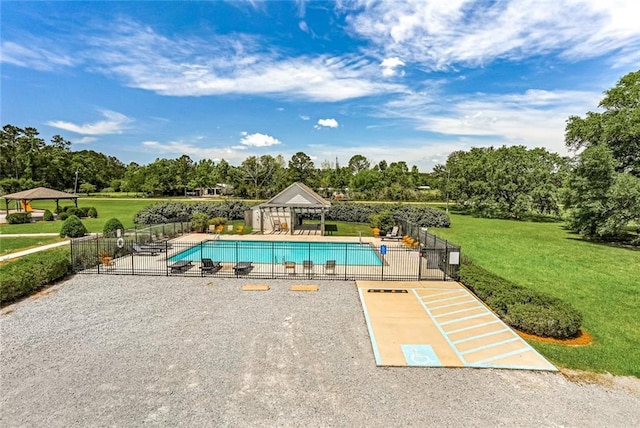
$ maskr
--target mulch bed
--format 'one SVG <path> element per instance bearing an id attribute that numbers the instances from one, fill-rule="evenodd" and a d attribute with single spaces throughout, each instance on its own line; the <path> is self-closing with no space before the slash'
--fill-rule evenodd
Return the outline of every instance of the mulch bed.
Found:
<path id="1" fill-rule="evenodd" d="M 533 335 L 518 331 L 517 332 L 522 338 L 527 339 L 538 341 L 540 342 L 557 344 L 569 346 L 583 346 L 591 344 L 593 342 L 593 338 L 587 331 L 580 330 L 579 334 L 575 338 L 567 339 L 558 339 Z"/>

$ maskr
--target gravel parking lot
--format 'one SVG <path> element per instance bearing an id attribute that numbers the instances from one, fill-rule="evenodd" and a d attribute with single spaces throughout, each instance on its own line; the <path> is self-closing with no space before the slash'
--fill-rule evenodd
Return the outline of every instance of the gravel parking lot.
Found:
<path id="1" fill-rule="evenodd" d="M 640 397 L 637 379 L 614 379 L 607 385 L 571 382 L 560 373 L 496 370 L 427 368 L 376 368 L 355 284 L 348 282 L 317 282 L 320 292 L 290 292 L 288 281 L 224 280 L 209 278 L 181 278 L 78 275 L 35 296 L 0 310 L 1 369 L 0 426 L 264 426 L 536 426 L 640 426 Z M 264 292 L 242 292 L 241 285 L 267 283 L 272 290 Z"/>

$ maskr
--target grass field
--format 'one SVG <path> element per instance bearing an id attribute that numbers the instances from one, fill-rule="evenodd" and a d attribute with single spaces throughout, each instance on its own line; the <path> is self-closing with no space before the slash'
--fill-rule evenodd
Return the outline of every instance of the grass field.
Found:
<path id="1" fill-rule="evenodd" d="M 451 214 L 452 224 L 450 229 L 431 229 L 438 235 L 461 245 L 463 253 L 488 270 L 524 286 L 556 296 L 574 305 L 583 315 L 583 328 L 595 338 L 591 345 L 580 347 L 571 347 L 531 341 L 532 345 L 557 364 L 564 367 L 640 377 L 640 251 L 597 244 L 584 241 L 577 236 L 565 230 L 562 223 L 537 223 L 490 219 L 481 219 L 459 214 Z"/>
<path id="2" fill-rule="evenodd" d="M 138 211 L 146 206 L 167 200 L 159 199 L 120 199 L 98 198 L 84 198 L 80 197 L 78 201 L 78 207 L 95 207 L 98 212 L 98 218 L 94 219 L 88 218 L 84 218 L 81 220 L 90 233 L 102 232 L 105 222 L 114 217 L 119 219 L 123 224 L 125 228 L 130 228 L 134 226 L 133 217 Z M 62 226 L 62 221 L 56 221 L 48 222 L 40 221 L 29 224 L 17 224 L 13 225 L 5 224 L 0 225 L 0 234 L 41 233 L 55 233 L 59 232 Z M 55 201 L 41 200 L 43 201 L 32 201 L 33 208 L 38 209 L 48 209 L 53 212 L 55 209 Z M 72 205 L 69 201 L 61 201 L 61 206 Z"/>
<path id="3" fill-rule="evenodd" d="M 50 244 L 64 240 L 62 238 L 53 236 L 43 236 L 41 237 L 8 237 L 0 238 L 0 255 L 6 255 L 17 251 L 49 244 Z"/>

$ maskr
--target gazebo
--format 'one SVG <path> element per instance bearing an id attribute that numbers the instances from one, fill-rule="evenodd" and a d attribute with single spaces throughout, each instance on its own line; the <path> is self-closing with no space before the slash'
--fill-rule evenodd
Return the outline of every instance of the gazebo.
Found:
<path id="1" fill-rule="evenodd" d="M 73 199 L 76 207 L 78 207 L 77 202 L 78 196 L 53 189 L 42 187 L 36 188 L 2 196 L 5 200 L 6 208 L 6 213 L 9 214 L 9 201 L 14 200 L 23 202 L 25 208 L 30 200 L 56 200 L 56 212 L 58 209 L 60 199 Z"/>
<path id="2" fill-rule="evenodd" d="M 299 215 L 308 213 L 319 214 L 321 219 L 319 231 L 323 236 L 325 231 L 325 214 L 332 204 L 323 198 L 303 183 L 296 182 L 291 185 L 268 201 L 253 208 L 253 224 L 254 230 L 260 229 L 260 233 L 264 233 L 265 229 L 270 230 L 285 230 L 292 234 L 297 230 L 301 230 L 301 221 L 299 221 Z M 286 228 L 281 226 L 286 223 Z"/>

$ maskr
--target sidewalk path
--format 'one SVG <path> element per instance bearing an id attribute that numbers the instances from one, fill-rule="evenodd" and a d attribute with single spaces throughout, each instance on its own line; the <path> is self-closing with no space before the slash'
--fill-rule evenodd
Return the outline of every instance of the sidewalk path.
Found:
<path id="1" fill-rule="evenodd" d="M 32 248 L 17 252 L 2 256 L 0 256 L 0 262 L 2 262 L 11 259 L 20 257 L 53 248 L 69 245 L 69 240 L 63 241 Z M 34 236 L 55 236 L 59 234 L 25 234 L 23 235 L 0 235 L 0 237 L 11 237 Z"/>

